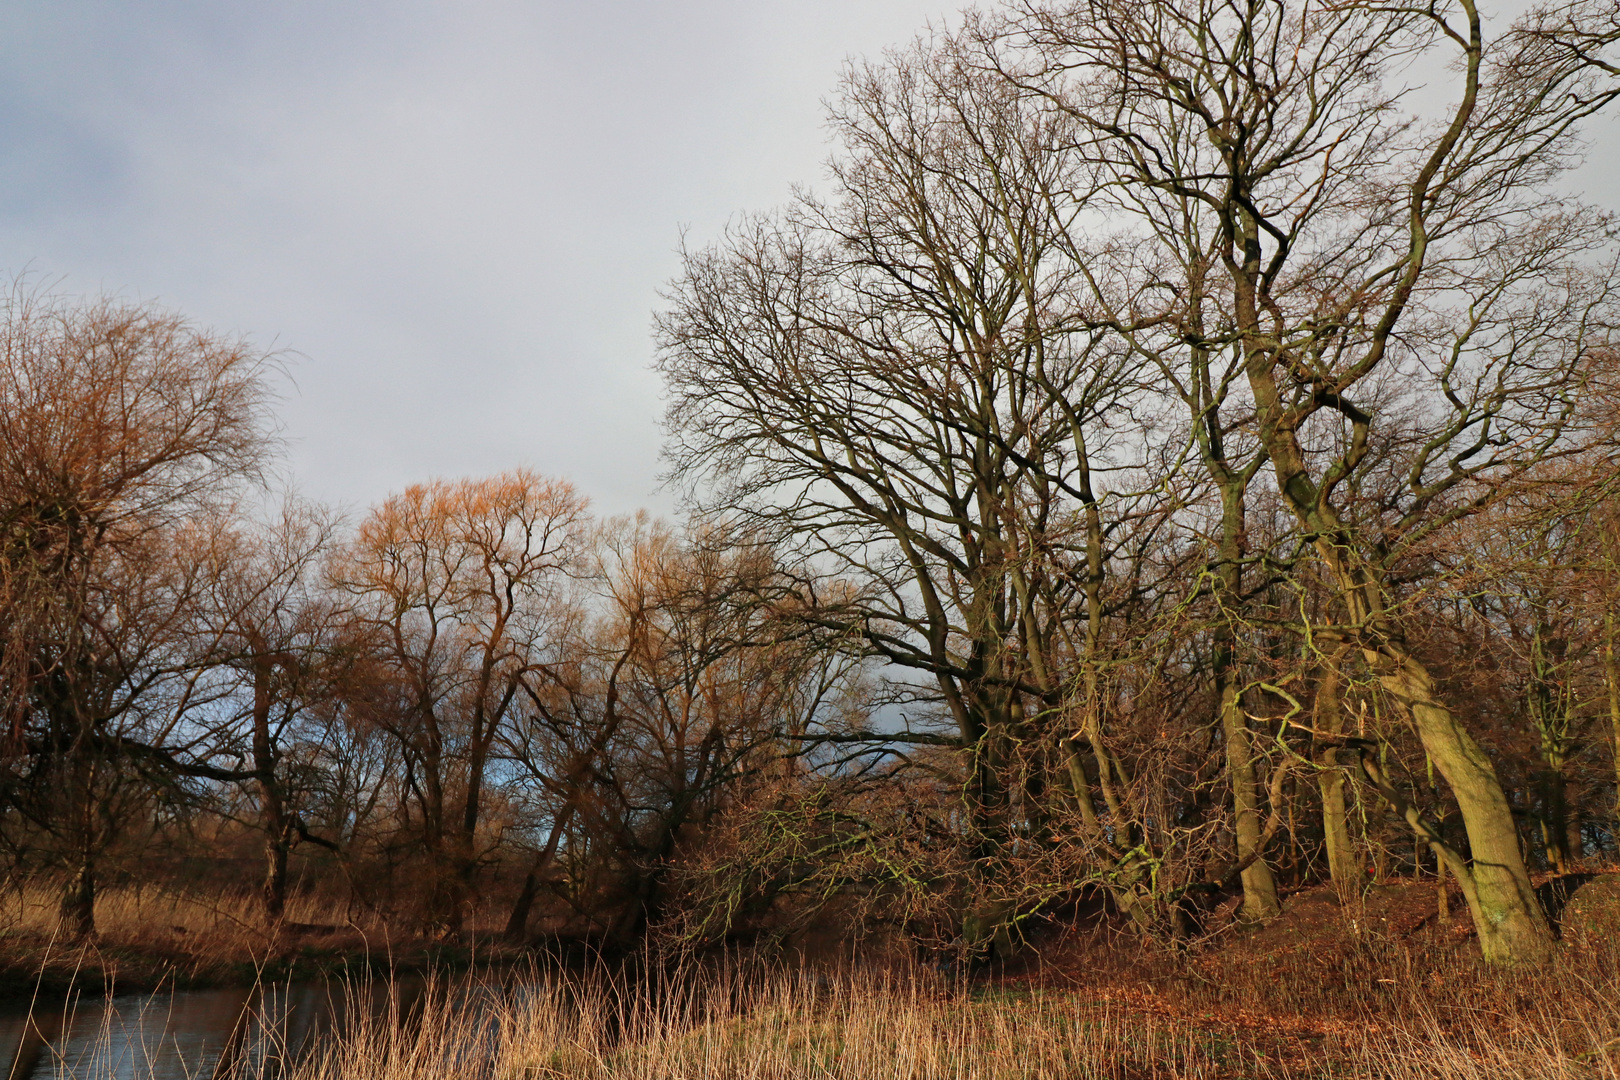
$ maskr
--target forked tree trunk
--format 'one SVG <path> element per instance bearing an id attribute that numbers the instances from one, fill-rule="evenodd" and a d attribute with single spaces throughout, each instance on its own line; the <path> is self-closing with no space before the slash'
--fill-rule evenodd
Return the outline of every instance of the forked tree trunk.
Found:
<path id="1" fill-rule="evenodd" d="M 1530 882 L 1512 809 L 1488 756 L 1436 694 L 1427 668 L 1407 651 L 1398 631 L 1381 608 L 1382 593 L 1376 580 L 1358 577 L 1326 538 L 1317 547 L 1339 581 L 1351 620 L 1369 628 L 1363 654 L 1384 690 L 1406 709 L 1425 751 L 1448 784 L 1460 811 L 1470 848 L 1467 862 L 1453 852 L 1447 861 L 1465 891 L 1484 958 L 1490 963 L 1538 965 L 1549 961 L 1553 947 L 1552 932 Z M 1424 830 L 1415 807 L 1406 815 L 1414 830 Z M 1445 847 L 1437 836 L 1426 837 L 1441 856 Z"/>
<path id="2" fill-rule="evenodd" d="M 577 795 L 568 800 L 552 825 L 547 842 L 538 854 L 528 873 L 505 926 L 504 937 L 509 943 L 520 944 L 527 940 L 527 929 L 533 905 L 541 885 L 554 862 L 560 839 L 576 811 Z"/>
<path id="3" fill-rule="evenodd" d="M 1483 956 L 1489 963 L 1542 965 L 1552 957 L 1553 935 L 1529 878 L 1512 809 L 1487 754 L 1437 696 L 1427 668 L 1407 651 L 1399 632 L 1382 607 L 1381 583 L 1346 560 L 1345 548 L 1329 540 L 1339 525 L 1330 515 L 1308 515 L 1304 521 L 1319 528 L 1318 550 L 1338 581 L 1351 621 L 1367 628 L 1362 651 L 1369 668 L 1377 673 L 1382 688 L 1407 710 L 1424 749 L 1449 786 L 1460 811 L 1470 848 L 1467 862 L 1453 852 L 1447 860 L 1467 896 Z M 1425 829 L 1415 808 L 1406 816 L 1415 831 Z M 1444 846 L 1438 836 L 1427 837 L 1440 855 Z"/>
<path id="4" fill-rule="evenodd" d="M 454 940 L 461 932 L 464 914 L 460 861 L 452 848 L 454 843 L 449 822 L 450 807 L 444 787 L 446 771 L 438 721 L 427 708 L 422 713 L 428 720 L 420 768 L 419 801 L 422 813 L 422 845 L 428 880 L 423 883 L 422 930 L 428 937 L 442 941 Z"/>
<path id="5" fill-rule="evenodd" d="M 1438 699 L 1426 667 L 1408 652 L 1385 606 L 1384 584 L 1376 567 L 1361 564 L 1353 538 L 1331 507 L 1320 499 L 1293 429 L 1275 425 L 1265 435 L 1281 491 L 1301 525 L 1316 537 L 1316 549 L 1338 585 L 1350 624 L 1362 627 L 1364 656 L 1385 690 L 1407 709 L 1424 748 L 1449 785 L 1458 804 L 1469 841 L 1472 866 L 1458 861 L 1451 866 L 1471 898 L 1470 907 L 1485 959 L 1493 963 L 1543 964 L 1552 956 L 1553 935 L 1530 883 L 1510 805 L 1487 755 L 1456 718 Z M 1267 354 L 1257 351 L 1250 367 L 1250 382 L 1258 403 L 1263 431 L 1284 413 Z"/>
<path id="6" fill-rule="evenodd" d="M 1449 786 L 1460 811 L 1470 848 L 1467 862 L 1453 851 L 1446 860 L 1465 892 L 1485 960 L 1503 964 L 1543 964 L 1551 958 L 1553 935 L 1529 878 L 1512 809 L 1487 754 L 1436 694 L 1427 668 L 1407 651 L 1398 630 L 1382 607 L 1381 583 L 1370 572 L 1347 561 L 1342 535 L 1338 545 L 1329 539 L 1339 528 L 1331 514 L 1301 516 L 1319 531 L 1318 550 L 1338 581 L 1352 623 L 1366 627 L 1362 654 L 1384 690 L 1407 710 L 1424 749 Z M 1415 831 L 1424 832 L 1421 815 L 1413 808 L 1405 815 Z M 1438 835 L 1424 836 L 1441 856 L 1445 847 Z"/>
<path id="7" fill-rule="evenodd" d="M 1382 659 L 1388 670 L 1380 676 L 1383 687 L 1407 708 L 1425 748 L 1450 787 L 1460 809 L 1469 843 L 1471 860 L 1467 870 L 1477 902 L 1471 906 L 1485 960 L 1500 963 L 1544 963 L 1552 956 L 1552 933 L 1530 881 L 1512 811 L 1494 769 L 1485 752 L 1434 694 L 1431 680 L 1422 663 L 1392 647 Z"/>

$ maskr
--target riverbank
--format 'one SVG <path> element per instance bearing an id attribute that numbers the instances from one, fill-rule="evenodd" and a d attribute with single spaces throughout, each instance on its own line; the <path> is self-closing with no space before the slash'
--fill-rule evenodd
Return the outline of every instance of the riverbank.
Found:
<path id="1" fill-rule="evenodd" d="M 98 944 L 52 952 L 43 966 L 14 950 L 16 927 L 0 936 L 4 969 L 51 996 L 73 984 L 86 1002 L 105 984 L 124 994 L 157 987 L 152 1010 L 172 1010 L 189 987 L 237 986 L 235 998 L 208 998 L 212 1029 L 195 1043 L 216 1055 L 241 1014 L 302 984 L 315 1012 L 359 988 L 397 1002 L 401 984 L 410 984 L 411 1007 L 369 1011 L 318 1041 L 286 1074 L 293 1080 L 415 1080 L 474 1072 L 507 1080 L 725 1080 L 755 1076 L 775 1080 L 1022 1080 L 1029 1077 L 1268 1077 L 1277 1080 L 1527 1077 L 1531 1080 L 1620 1080 L 1620 939 L 1561 944 L 1558 963 L 1534 971 L 1491 968 L 1478 959 L 1466 917 L 1447 917 L 1430 880 L 1374 886 L 1351 905 L 1322 890 L 1291 897 L 1282 917 L 1259 932 L 1233 931 L 1190 949 L 1126 943 L 1106 924 L 1050 926 L 1013 962 L 972 971 L 910 966 L 794 967 L 764 959 L 713 958 L 699 965 L 558 966 L 534 951 L 447 947 L 377 935 L 379 927 L 293 925 L 272 936 L 243 923 L 232 909 L 188 913 L 197 929 L 177 933 L 112 919 Z M 273 1023 L 263 1023 L 265 1040 L 287 1039 Z M 147 897 L 143 911 L 173 910 Z M 237 1076 L 255 1077 L 248 1054 Z"/>
<path id="2" fill-rule="evenodd" d="M 1023 965 L 965 980 L 946 979 L 937 969 L 771 970 L 751 967 L 660 975 L 653 985 L 547 976 L 473 1000 L 430 995 L 417 1023 L 407 1028 L 374 1023 L 359 1025 L 300 1063 L 294 1080 L 413 1080 L 474 1073 L 512 1080 L 1072 1080 L 1140 1080 L 1147 1077 L 1273 1080 L 1615 1080 L 1620 1077 L 1620 941 L 1563 950 L 1559 964 L 1536 970 L 1504 970 L 1479 963 L 1463 932 L 1444 920 L 1401 923 L 1402 904 L 1415 908 L 1417 888 L 1391 889 L 1380 904 L 1342 908 L 1314 898 L 1301 917 L 1196 953 L 1139 953 L 1129 961 L 1106 929 L 1071 935 Z"/>
<path id="3" fill-rule="evenodd" d="M 255 985 L 337 978 L 369 980 L 407 973 L 454 972 L 512 962 L 522 956 L 520 950 L 435 943 L 412 939 L 394 942 L 366 940 L 355 934 L 285 932 L 265 935 L 257 946 L 241 954 L 221 954 L 208 948 L 189 950 L 184 945 L 122 944 L 104 940 L 67 946 L 47 941 L 25 941 L 10 937 L 0 940 L 0 1003 L 11 1004 L 35 998 L 57 1000 L 69 994 L 146 993 L 168 989 L 245 989 Z"/>
<path id="4" fill-rule="evenodd" d="M 1620 1076 L 1620 987 L 1613 950 L 1535 973 L 1470 967 L 1464 953 L 1412 948 L 1383 936 L 1368 936 L 1355 956 L 1329 976 L 1320 960 L 1297 953 L 1259 957 L 1248 975 L 1181 966 L 1169 958 L 1131 970 L 1105 964 L 1089 972 L 1043 970 L 1043 981 L 1011 976 L 952 982 L 933 969 L 778 970 L 753 963 L 658 970 L 630 982 L 607 972 L 510 971 L 497 978 L 415 980 L 407 989 L 343 986 L 371 1004 L 332 1004 L 332 991 L 306 989 L 303 998 L 324 1001 L 327 1015 L 348 1018 L 311 1041 L 289 993 L 248 996 L 235 1014 L 215 1016 L 207 1039 L 191 1034 L 196 1075 L 245 1080 L 430 1080 L 469 1075 L 514 1080 L 1140 1080 L 1150 1077 L 1267 1080 L 1597 1080 Z M 135 1042 L 109 1025 L 107 1039 L 126 1038 L 98 1055 L 80 1047 L 74 1061 L 139 1061 Z M 203 1012 L 190 1001 L 160 1018 L 164 1040 L 175 1041 L 173 1016 Z M 1096 943 L 1072 942 L 1066 961 L 1083 964 Z M 73 1072 L 84 1080 L 112 1080 L 94 1067 Z M 244 1024 L 251 1030 L 243 1041 L 226 1035 Z"/>
<path id="5" fill-rule="evenodd" d="M 493 931 L 476 932 L 464 943 L 446 944 L 399 932 L 385 921 L 306 897 L 293 900 L 284 922 L 273 928 L 265 926 L 253 898 L 230 894 L 208 895 L 149 888 L 108 890 L 97 902 L 97 937 L 86 942 L 65 942 L 55 930 L 54 895 L 41 888 L 7 896 L 0 907 L 0 1002 L 61 997 L 67 994 L 139 993 L 165 989 L 247 988 L 259 985 L 335 977 L 378 978 L 394 973 L 455 971 L 512 960 L 522 952 L 501 945 Z"/>

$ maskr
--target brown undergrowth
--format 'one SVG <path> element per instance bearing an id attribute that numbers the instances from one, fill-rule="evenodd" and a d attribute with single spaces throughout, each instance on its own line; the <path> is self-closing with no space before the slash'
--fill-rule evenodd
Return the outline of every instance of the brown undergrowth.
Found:
<path id="1" fill-rule="evenodd" d="M 281 1061 L 295 1080 L 412 1080 L 464 1075 L 510 1080 L 980 1080 L 1181 1077 L 1269 1080 L 1452 1080 L 1620 1080 L 1620 941 L 1562 947 L 1557 963 L 1545 969 L 1507 970 L 1482 965 L 1461 924 L 1435 915 L 1433 883 L 1382 886 L 1347 904 L 1325 894 L 1295 895 L 1282 918 L 1258 932 L 1235 927 L 1197 948 L 1150 947 L 1098 925 L 1035 939 L 1022 961 L 968 976 L 933 966 L 787 968 L 754 958 L 670 965 L 649 960 L 583 971 L 540 962 L 492 967 L 481 976 L 438 977 L 407 1012 L 363 1013 L 339 1033 L 304 1048 L 277 1046 L 277 1025 L 260 1020 L 257 1033 L 218 1074 L 258 1079 L 267 1060 Z M 220 914 L 212 932 L 228 936 L 234 917 Z"/>
<path id="2" fill-rule="evenodd" d="M 248 986 L 262 980 L 323 973 L 372 962 L 395 967 L 417 967 L 445 959 L 444 950 L 396 932 L 381 918 L 349 912 L 344 905 L 314 896 L 290 897 L 285 921 L 274 930 L 265 925 L 256 896 L 241 893 L 146 887 L 116 887 L 103 890 L 96 903 L 97 934 L 88 941 L 67 941 L 57 928 L 57 891 L 46 883 L 36 882 L 0 892 L 0 999 L 59 993 L 68 989 L 108 987 L 122 992 L 160 987 Z"/>
<path id="3" fill-rule="evenodd" d="M 931 971 L 714 972 L 647 985 L 539 979 L 480 996 L 439 995 L 414 1026 L 372 1020 L 321 1047 L 293 1072 L 299 1080 L 410 1080 L 474 1074 L 519 1080 L 992 1080 L 1178 1077 L 1289 1080 L 1525 1077 L 1529 1080 L 1602 1080 L 1620 1077 L 1620 991 L 1613 954 L 1577 960 L 1552 973 L 1501 973 L 1472 968 L 1453 953 L 1426 966 L 1412 953 L 1372 946 L 1330 993 L 1298 997 L 1308 972 L 1268 967 L 1259 957 L 1252 977 L 1214 984 L 1188 967 L 1137 972 L 1138 986 L 1125 985 L 1121 969 L 1061 989 L 1008 979 L 952 984 Z"/>
<path id="4" fill-rule="evenodd" d="M 1106 930 L 1060 936 L 1002 973 L 996 981 L 1009 991 L 1068 994 L 1113 1002 L 1143 1015 L 1184 1022 L 1247 1046 L 1278 1075 L 1295 1076 L 1362 1076 L 1620 1076 L 1620 940 L 1566 942 L 1548 968 L 1506 969 L 1481 962 L 1466 913 L 1453 893 L 1450 916 L 1440 912 L 1433 880 L 1380 884 L 1347 901 L 1322 888 L 1291 897 L 1281 918 L 1258 931 L 1231 926 L 1198 948 L 1127 948 Z"/>

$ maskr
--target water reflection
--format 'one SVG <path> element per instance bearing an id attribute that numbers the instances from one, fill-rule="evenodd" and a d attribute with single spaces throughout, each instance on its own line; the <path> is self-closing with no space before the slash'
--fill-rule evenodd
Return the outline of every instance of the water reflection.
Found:
<path id="1" fill-rule="evenodd" d="M 313 982 L 245 990 L 197 990 L 96 998 L 81 996 L 56 1004 L 0 1010 L 0 1080 L 204 1080 L 241 1074 L 273 1078 L 331 1033 L 340 1032 L 362 1018 L 410 1018 L 425 991 L 421 979 L 401 978 L 361 983 Z"/>

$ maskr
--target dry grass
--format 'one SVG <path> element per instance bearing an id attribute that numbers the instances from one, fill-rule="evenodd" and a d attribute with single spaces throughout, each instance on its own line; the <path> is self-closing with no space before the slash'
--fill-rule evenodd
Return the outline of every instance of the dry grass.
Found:
<path id="1" fill-rule="evenodd" d="M 1470 1005 L 1457 1005 L 1466 995 L 1432 995 L 1414 986 L 1392 1013 L 1366 1014 L 1362 1023 L 1335 1023 L 1314 1037 L 1288 1033 L 1289 1025 L 1236 1024 L 1088 993 L 967 993 L 920 974 L 711 976 L 666 982 L 650 993 L 604 980 L 534 979 L 449 993 L 440 985 L 414 1020 L 371 1015 L 306 1058 L 291 1074 L 298 1080 L 422 1080 L 452 1076 L 483 1076 L 501 1080 L 1026 1080 L 1041 1078 L 1347 1078 L 1474 1080 L 1620 1080 L 1620 984 L 1592 984 L 1579 972 L 1563 976 L 1563 992 L 1539 1006 L 1522 994 L 1552 975 L 1508 975 L 1476 984 Z"/>
<path id="2" fill-rule="evenodd" d="M 514 979 L 510 972 L 434 980 L 422 995 L 369 986 L 352 988 L 346 1000 L 383 1003 L 373 1011 L 346 1006 L 343 1030 L 304 1047 L 291 1046 L 284 995 L 253 995 L 248 1000 L 263 1013 L 238 1026 L 250 1035 L 235 1047 L 231 1067 L 196 1074 L 252 1080 L 438 1080 L 449 1077 L 522 1080 L 1136 1080 L 1140 1078 L 1253 1078 L 1257 1080 L 1501 1080 L 1620 1080 L 1620 997 L 1615 984 L 1593 985 L 1580 974 L 1564 976 L 1563 992 L 1538 1005 L 1521 994 L 1555 975 L 1503 976 L 1503 982 L 1475 982 L 1470 1005 L 1414 987 L 1402 997 L 1398 1015 L 1386 1000 L 1360 1024 L 1331 1023 L 1325 1033 L 1303 1037 L 1280 1021 L 1269 1029 L 1083 991 L 1010 993 L 991 987 L 953 988 L 929 972 L 685 972 L 648 981 L 536 971 Z M 116 1045 L 86 1056 L 78 1080 L 144 1075 Z"/>
<path id="3" fill-rule="evenodd" d="M 169 890 L 154 886 L 103 889 L 96 902 L 97 936 L 92 943 L 69 943 L 60 938 L 56 917 L 59 892 L 47 882 L 32 882 L 0 892 L 0 980 L 10 992 L 39 983 L 59 988 L 71 980 L 83 985 L 112 980 L 131 990 L 173 980 L 183 985 L 252 981 L 255 971 L 298 955 L 360 953 L 388 941 L 387 927 L 372 921 L 350 921 L 343 907 L 316 897 L 289 897 L 287 916 L 293 928 L 273 936 L 264 925 L 256 898 L 249 894 Z M 313 933 L 296 929 L 300 926 L 328 928 Z"/>
<path id="4" fill-rule="evenodd" d="M 1468 942 L 1442 926 L 1419 934 L 1364 931 L 1340 936 L 1326 922 L 1226 943 L 1203 953 L 1150 955 L 1104 933 L 1046 952 L 1046 966 L 959 986 L 928 970 L 847 971 L 828 974 L 747 967 L 669 969 L 645 962 L 650 978 L 603 971 L 583 975 L 545 966 L 430 981 L 426 995 L 364 988 L 370 999 L 393 1003 L 377 1011 L 350 1008 L 342 1031 L 304 1048 L 283 1045 L 289 1025 L 269 1007 L 237 1050 L 235 1076 L 285 1075 L 294 1080 L 422 1080 L 464 1076 L 503 1080 L 990 1080 L 1182 1077 L 1276 1080 L 1499 1080 L 1620 1080 L 1620 941 L 1563 950 L 1558 963 L 1544 970 L 1500 970 L 1479 964 Z M 104 955 L 140 948 L 147 957 L 185 948 L 198 964 L 266 954 L 251 898 L 210 899 L 149 890 L 108 893 L 98 908 Z M 42 890 L 0 898 L 0 958 L 16 963 L 18 946 L 35 947 L 54 923 L 54 895 Z M 336 922 L 336 913 L 303 902 L 289 914 L 302 923 Z M 270 1058 L 292 1063 L 282 1072 L 264 1067 Z"/>
<path id="5" fill-rule="evenodd" d="M 1252 1072 L 1252 1053 L 1179 1021 L 1146 1021 L 1118 1007 L 1086 1005 L 1068 998 L 989 1001 L 946 991 L 920 978 L 846 975 L 830 980 L 785 975 L 763 980 L 707 979 L 628 998 L 610 984 L 543 981 L 500 993 L 475 994 L 453 1003 L 440 992 L 412 1025 L 371 1017 L 305 1060 L 291 1075 L 296 1080 L 404 1080 L 480 1075 L 502 1080 L 799 1080 L 866 1080 L 1000 1080 L 1083 1077 L 1224 1077 Z"/>
<path id="6" fill-rule="evenodd" d="M 176 891 L 150 885 L 143 887 L 117 887 L 101 890 L 95 910 L 98 933 L 105 940 L 132 943 L 186 936 L 226 946 L 263 933 L 258 898 L 243 893 L 205 894 L 189 891 Z M 0 893 L 0 938 L 12 936 L 49 937 L 55 932 L 59 891 L 48 884 L 36 881 Z M 287 918 L 297 923 L 339 925 L 347 922 L 342 906 L 316 896 L 293 896 L 288 898 Z"/>

